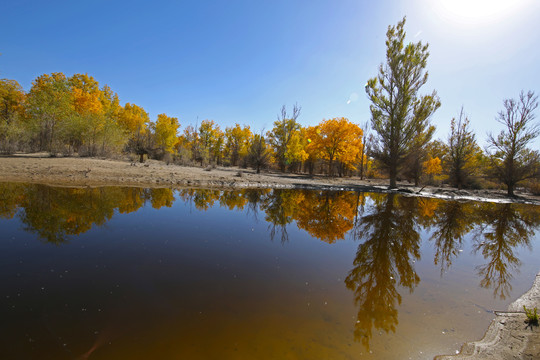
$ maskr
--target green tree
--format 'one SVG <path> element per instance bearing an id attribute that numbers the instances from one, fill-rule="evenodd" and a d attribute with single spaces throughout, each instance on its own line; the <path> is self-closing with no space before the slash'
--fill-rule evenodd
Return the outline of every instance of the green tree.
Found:
<path id="1" fill-rule="evenodd" d="M 451 123 L 451 128 L 447 144 L 447 152 L 446 156 L 448 168 L 449 178 L 452 184 L 459 189 L 467 185 L 470 181 L 470 176 L 474 173 L 477 166 L 477 155 L 481 151 L 476 142 L 475 136 L 469 127 L 470 122 L 467 116 L 465 115 L 462 106 L 458 119 L 452 118 Z"/>
<path id="2" fill-rule="evenodd" d="M 127 143 L 128 139 L 118 120 L 123 108 L 119 104 L 119 97 L 108 85 L 104 85 L 101 89 L 100 96 L 100 100 L 102 104 L 104 120 L 101 128 L 100 135 L 97 140 L 98 140 L 100 147 L 98 154 L 105 155 L 109 153 L 117 153 L 121 151 Z"/>
<path id="3" fill-rule="evenodd" d="M 414 181 L 415 186 L 419 185 L 421 177 L 425 173 L 425 169 L 423 165 L 425 161 L 429 160 L 428 151 L 431 140 L 435 131 L 435 127 L 431 125 L 424 127 L 418 127 L 414 136 L 414 140 L 410 147 L 409 153 L 404 160 L 405 168 L 403 172 L 406 177 Z"/>
<path id="4" fill-rule="evenodd" d="M 508 195 L 513 196 L 515 187 L 517 183 L 523 180 L 535 177 L 540 174 L 540 155 L 538 151 L 534 151 L 528 148 L 528 144 L 540 134 L 540 129 L 538 124 L 533 123 L 535 116 L 534 112 L 538 106 L 538 98 L 531 90 L 526 94 L 522 91 L 519 96 L 519 100 L 509 99 L 504 100 L 504 110 L 499 112 L 496 120 L 507 128 L 501 131 L 496 138 L 492 133 L 488 137 L 488 147 L 487 151 L 490 158 L 493 174 L 507 186 Z"/>
<path id="5" fill-rule="evenodd" d="M 406 34 L 404 29 L 405 18 L 395 26 L 389 26 L 387 33 L 386 48 L 386 64 L 381 64 L 378 76 L 370 79 L 366 85 L 366 92 L 372 103 L 370 107 L 372 116 L 371 122 L 376 138 L 372 146 L 371 154 L 388 169 L 390 180 L 390 187 L 396 187 L 396 180 L 404 159 L 418 146 L 419 136 L 425 136 L 425 132 L 430 129 L 430 117 L 441 104 L 434 90 L 431 95 L 418 96 L 421 87 L 427 82 L 428 74 L 425 70 L 428 56 L 428 44 L 416 43 L 404 44 Z"/>
<path id="6" fill-rule="evenodd" d="M 70 85 L 65 75 L 61 73 L 53 73 L 39 76 L 32 82 L 32 86 L 28 94 L 26 104 L 26 110 L 30 119 L 29 123 L 31 132 L 37 140 L 37 146 L 39 150 L 44 150 L 50 152 L 52 156 L 63 150 L 64 138 L 67 120 L 74 115 L 72 103 L 72 95 L 70 89 Z"/>
<path id="7" fill-rule="evenodd" d="M 261 134 L 255 134 L 251 140 L 249 148 L 248 157 L 248 163 L 256 169 L 257 174 L 260 173 L 260 169 L 267 166 L 270 161 L 271 152 L 266 142 L 266 140 L 261 131 Z"/>

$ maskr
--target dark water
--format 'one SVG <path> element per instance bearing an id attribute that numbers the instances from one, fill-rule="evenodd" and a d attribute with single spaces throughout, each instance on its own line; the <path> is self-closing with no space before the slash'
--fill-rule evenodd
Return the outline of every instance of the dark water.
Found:
<path id="1" fill-rule="evenodd" d="M 540 225 L 540 207 L 521 205 L 447 201 L 368 193 L 274 190 L 217 191 L 126 188 L 60 188 L 35 185 L 0 183 L 0 309 L 1 315 L 0 359 L 427 359 L 442 353 L 454 353 L 464 341 L 480 338 L 494 316 L 491 310 L 502 310 L 530 287 L 539 266 L 539 240 L 535 233 Z"/>

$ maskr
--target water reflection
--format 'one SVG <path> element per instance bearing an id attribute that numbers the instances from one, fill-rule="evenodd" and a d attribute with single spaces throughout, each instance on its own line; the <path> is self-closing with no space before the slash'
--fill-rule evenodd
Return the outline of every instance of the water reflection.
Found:
<path id="1" fill-rule="evenodd" d="M 437 211 L 434 210 L 430 225 L 434 228 L 430 240 L 434 242 L 436 250 L 434 261 L 435 264 L 440 266 L 442 275 L 451 266 L 454 259 L 458 257 L 460 250 L 462 250 L 464 236 L 470 232 L 478 222 L 478 214 L 479 208 L 478 203 L 451 201 L 432 200 L 430 201 L 437 204 Z"/>
<path id="2" fill-rule="evenodd" d="M 374 203 L 372 209 L 360 219 L 358 224 L 359 230 L 358 234 L 362 234 L 362 243 L 358 248 L 352 269 L 345 280 L 346 286 L 354 292 L 354 297 L 358 310 L 355 332 L 355 337 L 367 347 L 372 336 L 372 328 L 376 329 L 395 332 L 398 321 L 397 305 L 401 304 L 401 296 L 396 286 L 406 287 L 411 293 L 420 280 L 414 269 L 414 262 L 420 258 L 419 246 L 420 240 L 417 223 L 414 221 L 418 213 L 418 199 L 401 197 L 394 194 L 384 195 L 373 195 Z"/>
<path id="3" fill-rule="evenodd" d="M 534 235 L 534 231 L 540 224 L 540 213 L 537 207 L 523 207 L 510 204 L 502 204 L 495 206 L 488 204 L 482 204 L 479 208 L 474 250 L 481 253 L 487 262 L 477 268 L 481 281 L 481 286 L 487 288 L 493 288 L 493 295 L 505 299 L 512 288 L 510 280 L 521 264 L 515 253 L 516 248 L 522 246 L 530 247 L 530 237 Z"/>
<path id="4" fill-rule="evenodd" d="M 133 213 L 147 204 L 154 208 L 171 207 L 178 198 L 197 211 L 205 211 L 218 206 L 231 210 L 244 210 L 256 219 L 263 218 L 269 225 L 269 238 L 288 243 L 290 226 L 295 226 L 312 237 L 331 244 L 348 237 L 358 242 L 353 264 L 344 281 L 346 286 L 353 294 L 357 311 L 354 328 L 354 337 L 368 349 L 374 331 L 395 332 L 398 321 L 398 310 L 402 301 L 401 288 L 412 293 L 421 281 L 414 264 L 420 260 L 421 232 L 427 231 L 434 250 L 433 263 L 439 267 L 442 276 L 462 254 L 466 236 L 473 237 L 473 253 L 481 254 L 486 263 L 477 267 L 481 287 L 492 289 L 495 297 L 504 298 L 510 293 L 512 276 L 519 270 L 521 264 L 516 252 L 519 247 L 531 247 L 531 238 L 540 224 L 540 207 L 516 204 L 501 204 L 462 202 L 400 196 L 393 194 L 379 194 L 338 191 L 260 190 L 223 191 L 212 189 L 149 189 L 112 187 L 96 188 L 59 188 L 46 186 L 4 183 L 0 185 L 0 217 L 8 219 L 18 217 L 26 231 L 33 233 L 46 242 L 60 244 L 97 226 L 103 226 L 117 214 Z"/>
<path id="5" fill-rule="evenodd" d="M 69 236 L 82 234 L 90 230 L 94 226 L 102 226 L 111 219 L 116 211 L 123 214 L 137 211 L 150 199 L 152 207 L 158 209 L 164 206 L 172 206 L 174 199 L 173 191 L 169 189 L 151 189 L 111 187 L 101 188 L 62 188 L 39 185 L 4 184 L 0 186 L 0 216 L 4 218 L 12 218 L 20 208 L 19 216 L 27 231 L 34 233 L 40 238 L 50 243 L 59 244 L 67 241 Z"/>

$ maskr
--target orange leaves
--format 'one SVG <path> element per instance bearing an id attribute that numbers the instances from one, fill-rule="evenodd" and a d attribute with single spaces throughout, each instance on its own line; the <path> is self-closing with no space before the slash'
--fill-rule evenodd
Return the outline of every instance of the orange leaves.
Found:
<path id="1" fill-rule="evenodd" d="M 91 114 L 98 115 L 102 113 L 103 109 L 102 102 L 101 104 L 100 99 L 99 92 L 91 93 L 86 92 L 80 88 L 73 88 L 72 90 L 73 102 L 75 111 L 81 115 Z"/>
<path id="2" fill-rule="evenodd" d="M 424 162 L 423 163 L 424 172 L 428 175 L 437 175 L 441 174 L 442 170 L 441 161 L 438 157 L 432 158 L 430 157 L 429 159 Z"/>
<path id="3" fill-rule="evenodd" d="M 315 127 L 308 128 L 307 133 L 308 140 L 307 153 L 329 161 L 329 174 L 332 175 L 333 171 L 332 165 L 335 160 L 340 161 L 346 168 L 355 169 L 354 165 L 357 161 L 361 149 L 363 132 L 358 125 L 351 123 L 346 117 L 324 120 Z"/>

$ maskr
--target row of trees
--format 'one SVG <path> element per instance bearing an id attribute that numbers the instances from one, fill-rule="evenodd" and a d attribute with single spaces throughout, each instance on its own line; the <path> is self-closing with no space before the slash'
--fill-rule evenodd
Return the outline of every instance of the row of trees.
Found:
<path id="1" fill-rule="evenodd" d="M 519 181 L 540 176 L 540 153 L 527 147 L 540 133 L 540 129 L 534 122 L 538 99 L 532 91 L 521 93 L 518 100 L 510 99 L 504 101 L 504 110 L 498 113 L 497 121 L 505 127 L 498 135 L 489 134 L 485 151 L 479 147 L 467 116 L 462 108 L 458 117 L 451 120 L 451 129 L 447 141 L 433 140 L 435 128 L 430 119 L 441 104 L 435 91 L 428 95 L 420 95 L 419 91 L 428 79 L 427 71 L 428 45 L 420 42 L 405 44 L 405 18 L 395 26 L 388 26 L 386 62 L 380 66 L 378 75 L 367 82 L 365 89 L 371 104 L 371 135 L 367 123 L 362 128 L 343 117 L 320 121 L 319 125 L 304 127 L 298 121 L 302 109 L 296 104 L 290 114 L 284 105 L 271 131 L 254 133 L 249 126 L 236 124 L 223 130 L 212 120 L 204 120 L 199 124 L 185 126 L 182 132 L 177 118 L 161 114 L 152 122 L 143 107 L 128 103 L 121 107 L 118 96 L 106 85 L 101 87 L 95 79 L 85 74 L 76 74 L 68 78 L 63 73 L 44 74 L 35 79 L 27 94 L 15 80 L 0 80 L 0 151 L 7 154 L 16 151 L 47 151 L 54 155 L 61 153 L 67 155 L 76 153 L 82 156 L 107 156 L 124 153 L 137 154 L 142 162 L 146 155 L 183 164 L 253 166 L 256 170 L 273 165 L 282 172 L 289 171 L 344 176 L 356 174 L 360 176 L 389 176 L 390 187 L 396 187 L 398 179 L 406 179 L 418 185 L 422 181 L 448 180 L 456 188 L 477 186 L 479 178 L 488 176 L 501 181 L 512 196 Z"/>
<path id="2" fill-rule="evenodd" d="M 426 68 L 428 55 L 428 44 L 416 43 L 405 44 L 405 18 L 395 26 L 388 26 L 386 45 L 386 62 L 380 66 L 378 75 L 367 82 L 365 89 L 371 103 L 371 124 L 374 131 L 371 154 L 387 172 L 390 179 L 390 187 L 396 187 L 396 181 L 401 173 L 418 184 L 422 171 L 433 174 L 443 171 L 436 165 L 442 160 L 451 183 L 458 188 L 468 185 L 476 169 L 483 168 L 486 173 L 506 184 L 509 196 L 513 194 L 516 185 L 519 181 L 540 176 L 540 153 L 528 148 L 529 143 L 540 134 L 540 130 L 537 124 L 533 123 L 535 117 L 534 112 L 538 106 L 538 98 L 531 90 L 527 93 L 521 92 L 519 100 L 509 99 L 504 101 L 504 110 L 498 113 L 497 121 L 505 127 L 498 135 L 489 134 L 487 140 L 488 146 L 484 155 L 477 144 L 473 133 L 470 129 L 470 123 L 462 108 L 458 118 L 451 121 L 451 131 L 446 143 L 432 140 L 435 128 L 430 122 L 430 118 L 440 106 L 440 101 L 435 91 L 428 95 L 419 95 L 419 90 L 429 80 Z"/>
<path id="3" fill-rule="evenodd" d="M 362 129 L 344 117 L 322 121 L 318 126 L 302 127 L 297 120 L 302 108 L 295 105 L 290 116 L 284 106 L 271 131 L 254 134 L 249 126 L 236 124 L 223 130 L 212 120 L 204 120 L 199 124 L 186 126 L 181 133 L 178 119 L 161 113 L 153 123 L 148 114 L 140 105 L 128 103 L 121 107 L 118 96 L 106 85 L 101 87 L 94 78 L 86 74 L 76 74 L 68 78 L 63 73 L 42 74 L 32 82 L 31 90 L 27 94 L 15 80 L 0 79 L 0 151 L 8 154 L 17 151 L 46 151 L 53 155 L 108 156 L 125 152 L 138 155 L 143 162 L 146 155 L 169 161 L 174 159 L 184 164 L 198 163 L 202 166 L 210 164 L 241 166 L 253 165 L 258 171 L 274 162 L 281 171 L 301 171 L 306 168 L 312 174 L 317 170 L 333 175 L 336 168 L 340 175 L 356 170 L 356 163 L 368 164 L 362 145 Z"/>
<path id="4" fill-rule="evenodd" d="M 125 151 L 132 152 L 141 155 L 147 153 L 149 149 L 163 153 L 171 151 L 177 140 L 176 134 L 179 127 L 178 119 L 160 113 L 155 122 L 150 122 L 149 115 L 142 107 L 128 103 L 120 105 L 118 96 L 107 85 L 100 87 L 98 82 L 92 77 L 85 74 L 78 74 L 68 77 L 61 73 L 39 75 L 33 82 L 30 91 L 26 93 L 15 80 L 0 79 L 0 150 L 4 153 L 11 153 L 15 151 L 46 151 L 54 156 L 58 154 L 69 155 L 75 153 L 84 156 L 105 156 Z"/>

